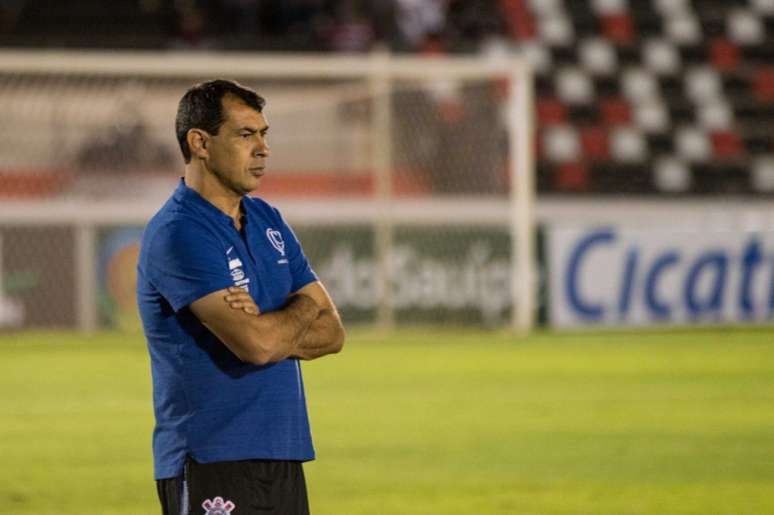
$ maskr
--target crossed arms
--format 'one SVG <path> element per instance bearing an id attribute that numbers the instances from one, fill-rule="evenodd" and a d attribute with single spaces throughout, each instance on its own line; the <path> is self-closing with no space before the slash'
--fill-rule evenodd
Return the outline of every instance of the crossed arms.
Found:
<path id="1" fill-rule="evenodd" d="M 339 315 L 328 293 L 320 282 L 316 281 L 305 286 L 291 295 L 283 309 L 262 314 L 248 293 L 237 287 L 220 290 L 207 295 L 191 303 L 190 308 L 194 315 L 242 361 L 260 365 L 277 362 L 290 357 L 309 360 L 340 351 L 343 345 L 345 334 Z"/>

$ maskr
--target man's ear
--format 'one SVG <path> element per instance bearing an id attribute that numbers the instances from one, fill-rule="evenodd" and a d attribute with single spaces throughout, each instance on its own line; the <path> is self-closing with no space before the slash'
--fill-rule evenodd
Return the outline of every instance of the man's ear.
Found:
<path id="1" fill-rule="evenodd" d="M 207 147 L 209 135 L 204 130 L 194 128 L 189 130 L 186 136 L 187 140 L 192 156 L 200 159 L 209 157 Z"/>

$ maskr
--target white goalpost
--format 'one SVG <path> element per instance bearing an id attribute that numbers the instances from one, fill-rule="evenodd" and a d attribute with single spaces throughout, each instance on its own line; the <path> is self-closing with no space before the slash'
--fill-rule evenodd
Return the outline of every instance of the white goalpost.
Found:
<path id="1" fill-rule="evenodd" d="M 529 66 L 519 57 L 488 59 L 465 57 L 407 58 L 379 52 L 363 56 L 274 55 L 239 53 L 1 51 L 0 56 L 0 105 L 7 117 L 0 139 L 0 237 L 5 243 L 4 266 L 23 259 L 10 254 L 4 231 L 11 231 L 15 247 L 25 244 L 24 228 L 59 227 L 70 231 L 75 325 L 89 331 L 100 326 L 98 290 L 111 265 L 100 262 L 106 231 L 125 226 L 140 227 L 160 206 L 183 167 L 175 146 L 173 123 L 177 100 L 189 85 L 212 78 L 233 78 L 265 93 L 274 146 L 270 166 L 280 171 L 266 182 L 268 199 L 279 207 L 298 231 L 306 249 L 308 239 L 319 238 L 320 253 L 336 253 L 327 236 L 337 226 L 347 227 L 340 238 L 368 241 L 370 255 L 353 262 L 364 269 L 341 289 L 356 297 L 365 283 L 374 287 L 371 322 L 388 329 L 403 321 L 450 320 L 467 309 L 486 303 L 487 289 L 505 290 L 511 300 L 480 309 L 487 325 L 505 325 L 523 335 L 535 324 L 536 284 L 533 86 Z M 501 237 L 489 230 L 507 235 L 508 275 L 489 268 Z M 121 146 L 133 136 L 144 138 L 140 152 L 129 154 Z M 10 180 L 33 188 L 16 195 Z M 463 282 L 467 292 L 456 298 L 453 284 Z M 54 177 L 55 191 L 45 190 L 46 177 Z M 150 162 L 150 148 L 161 157 Z"/>

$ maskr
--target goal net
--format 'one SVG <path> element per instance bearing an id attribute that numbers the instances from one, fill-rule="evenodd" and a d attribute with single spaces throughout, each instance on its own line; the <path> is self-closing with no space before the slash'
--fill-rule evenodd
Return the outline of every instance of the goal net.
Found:
<path id="1" fill-rule="evenodd" d="M 265 113 L 271 126 L 269 172 L 257 194 L 279 207 L 294 227 L 315 270 L 331 292 L 346 321 L 382 325 L 457 323 L 530 330 L 534 316 L 535 292 L 531 80 L 523 61 L 396 57 L 381 53 L 359 57 L 324 57 L 229 54 L 44 52 L 0 52 L 0 106 L 4 118 L 0 139 L 0 327 L 138 327 L 134 302 L 135 264 L 142 227 L 176 186 L 184 168 L 173 131 L 177 102 L 190 85 L 212 78 L 231 78 L 253 88 L 268 100 Z"/>

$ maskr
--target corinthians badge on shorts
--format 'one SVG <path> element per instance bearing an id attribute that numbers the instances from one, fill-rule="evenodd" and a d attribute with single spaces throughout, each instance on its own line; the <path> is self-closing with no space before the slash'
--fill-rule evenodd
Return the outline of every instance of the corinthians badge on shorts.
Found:
<path id="1" fill-rule="evenodd" d="M 235 504 L 229 500 L 224 502 L 223 498 L 218 496 L 211 500 L 207 499 L 202 503 L 202 507 L 206 510 L 205 515 L 229 515 L 235 508 Z"/>

